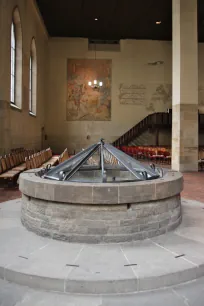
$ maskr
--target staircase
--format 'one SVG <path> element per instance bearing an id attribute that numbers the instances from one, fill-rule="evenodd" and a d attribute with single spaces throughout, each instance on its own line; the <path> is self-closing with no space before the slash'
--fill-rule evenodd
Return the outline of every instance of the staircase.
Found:
<path id="1" fill-rule="evenodd" d="M 133 146 L 152 146 L 156 145 L 155 140 L 156 139 L 155 135 L 156 133 L 149 131 L 151 130 L 147 130 L 145 131 L 137 137 L 130 142 L 129 143 L 128 145 Z"/>
<path id="2" fill-rule="evenodd" d="M 127 145 L 132 142 L 137 138 L 143 133 L 149 130 L 154 131 L 161 129 L 171 129 L 172 123 L 172 113 L 158 112 L 160 113 L 156 113 L 150 114 L 141 121 L 134 126 L 120 137 L 116 140 L 113 143 L 114 146 L 119 147 L 123 145 Z M 204 114 L 198 114 L 199 118 L 199 130 L 204 129 Z"/>

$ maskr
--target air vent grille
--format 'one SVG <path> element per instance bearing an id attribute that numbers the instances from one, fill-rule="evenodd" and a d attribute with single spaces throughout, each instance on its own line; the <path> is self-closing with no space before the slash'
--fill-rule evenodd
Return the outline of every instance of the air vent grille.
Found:
<path id="1" fill-rule="evenodd" d="M 89 39 L 89 44 L 109 44 L 109 45 L 111 44 L 118 45 L 120 44 L 120 40 L 108 40 L 94 39 Z"/>

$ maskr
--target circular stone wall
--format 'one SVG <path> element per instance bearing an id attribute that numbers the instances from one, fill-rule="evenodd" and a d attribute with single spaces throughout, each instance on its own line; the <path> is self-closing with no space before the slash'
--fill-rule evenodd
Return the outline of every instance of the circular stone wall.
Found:
<path id="1" fill-rule="evenodd" d="M 66 182 L 47 180 L 35 175 L 32 171 L 23 172 L 20 176 L 20 189 L 22 193 L 22 212 L 21 219 L 24 226 L 28 229 L 40 235 L 71 242 L 88 243 L 96 243 L 123 242 L 148 238 L 163 234 L 176 228 L 181 223 L 181 208 L 180 193 L 183 187 L 183 179 L 181 173 L 170 171 L 165 174 L 163 178 L 148 181 L 125 183 L 113 183 L 95 184 Z"/>

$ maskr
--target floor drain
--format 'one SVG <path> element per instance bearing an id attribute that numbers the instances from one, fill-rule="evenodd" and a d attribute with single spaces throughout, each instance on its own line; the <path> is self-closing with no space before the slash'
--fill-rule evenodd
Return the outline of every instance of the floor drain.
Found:
<path id="1" fill-rule="evenodd" d="M 70 264 L 66 264 L 66 266 L 71 267 L 79 267 L 79 265 Z"/>
<path id="2" fill-rule="evenodd" d="M 185 254 L 183 254 L 175 256 L 175 258 L 179 258 L 185 256 Z"/>
<path id="3" fill-rule="evenodd" d="M 27 257 L 22 256 L 18 256 L 19 258 L 28 259 Z"/>
<path id="4" fill-rule="evenodd" d="M 132 266 L 137 266 L 137 264 L 128 264 L 124 265 L 125 267 Z"/>

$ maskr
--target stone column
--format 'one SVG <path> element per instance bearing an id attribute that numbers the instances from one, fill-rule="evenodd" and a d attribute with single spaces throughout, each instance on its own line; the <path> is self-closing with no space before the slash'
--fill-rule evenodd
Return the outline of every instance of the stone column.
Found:
<path id="1" fill-rule="evenodd" d="M 172 0 L 173 8 L 172 12 L 173 16 L 173 32 L 172 36 L 173 46 L 173 65 L 172 78 L 173 76 L 172 101 L 172 169 L 180 171 L 198 171 L 198 52 L 197 29 L 197 0 Z"/>

